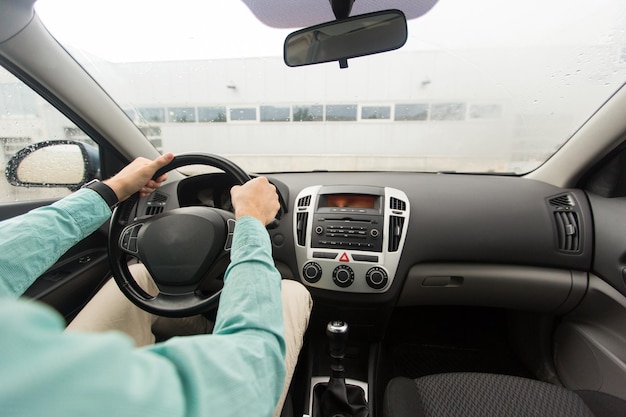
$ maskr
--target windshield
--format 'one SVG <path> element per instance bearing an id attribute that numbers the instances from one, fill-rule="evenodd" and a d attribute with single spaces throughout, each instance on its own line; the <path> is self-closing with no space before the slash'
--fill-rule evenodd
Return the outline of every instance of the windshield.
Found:
<path id="1" fill-rule="evenodd" d="M 177 152 L 199 151 L 223 155 L 251 172 L 309 171 L 314 170 L 525 173 L 537 167 L 554 153 L 626 81 L 626 3 L 622 0 L 532 0 L 509 2 L 494 0 L 446 0 L 425 8 L 425 14 L 408 20 L 408 42 L 399 50 L 348 60 L 348 68 L 340 69 L 337 62 L 294 68 L 286 67 L 282 57 L 284 37 L 301 27 L 274 28 L 261 22 L 246 4 L 237 0 L 219 1 L 195 0 L 172 1 L 138 0 L 38 0 L 37 11 L 46 26 L 107 91 L 159 150 Z M 246 0 L 261 9 L 269 2 Z M 311 0 L 323 3 L 330 9 L 328 0 Z"/>

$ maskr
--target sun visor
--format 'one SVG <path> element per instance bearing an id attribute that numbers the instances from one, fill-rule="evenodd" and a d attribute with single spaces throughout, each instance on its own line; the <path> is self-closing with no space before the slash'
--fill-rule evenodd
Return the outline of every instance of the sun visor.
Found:
<path id="1" fill-rule="evenodd" d="M 311 0 L 307 1 L 283 0 L 242 0 L 260 21 L 269 26 L 277 28 L 300 28 L 335 20 L 329 0 Z M 382 2 L 378 0 L 355 0 L 350 16 L 379 11 L 385 9 L 398 9 L 405 13 L 406 19 L 415 19 L 425 14 L 436 4 L 438 0 L 387 0 Z"/>

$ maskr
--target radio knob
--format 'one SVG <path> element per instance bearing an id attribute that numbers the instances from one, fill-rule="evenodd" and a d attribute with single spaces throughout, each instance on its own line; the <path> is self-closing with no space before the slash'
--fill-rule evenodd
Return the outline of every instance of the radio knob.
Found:
<path id="1" fill-rule="evenodd" d="M 388 276 L 385 270 L 379 267 L 373 267 L 368 270 L 366 274 L 366 281 L 369 286 L 374 289 L 382 289 L 387 285 L 388 281 Z"/>
<path id="2" fill-rule="evenodd" d="M 322 273 L 322 268 L 318 263 L 314 262 L 307 262 L 303 267 L 303 276 L 306 281 L 310 283 L 314 283 L 320 280 Z"/>
<path id="3" fill-rule="evenodd" d="M 317 226 L 315 229 L 315 233 L 319 235 L 322 235 L 324 231 L 324 228 L 321 226 Z"/>
<path id="4" fill-rule="evenodd" d="M 370 236 L 373 238 L 377 238 L 379 237 L 380 233 L 378 229 L 371 229 L 370 232 Z"/>
<path id="5" fill-rule="evenodd" d="M 354 274 L 353 269 L 346 265 L 340 265 L 334 269 L 332 277 L 335 284 L 340 287 L 345 288 L 349 286 L 353 283 L 354 279 Z"/>

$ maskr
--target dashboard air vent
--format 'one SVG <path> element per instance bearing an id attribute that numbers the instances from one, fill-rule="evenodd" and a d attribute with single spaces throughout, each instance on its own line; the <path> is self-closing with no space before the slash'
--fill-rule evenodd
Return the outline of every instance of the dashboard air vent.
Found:
<path id="1" fill-rule="evenodd" d="M 560 250 L 570 252 L 578 252 L 580 249 L 580 227 L 577 214 L 576 212 L 562 210 L 564 211 L 555 211 L 554 213 L 557 231 L 558 246 Z"/>
<path id="2" fill-rule="evenodd" d="M 297 206 L 300 207 L 308 207 L 310 204 L 311 200 L 311 196 L 309 195 L 310 196 L 301 197 L 298 201 Z"/>
<path id="3" fill-rule="evenodd" d="M 563 252 L 574 253 L 579 253 L 582 249 L 582 239 L 583 233 L 579 208 L 573 195 L 568 193 L 564 193 L 550 198 L 547 200 L 554 217 L 556 232 L 556 239 L 558 249 Z"/>
<path id="4" fill-rule="evenodd" d="M 564 194 L 564 195 L 557 196 L 553 198 L 549 199 L 549 203 L 551 206 L 563 208 L 573 207 L 575 205 L 574 202 L 573 198 L 569 195 L 568 194 Z"/>
<path id="5" fill-rule="evenodd" d="M 158 192 L 154 192 L 150 200 L 148 201 L 146 211 L 146 215 L 151 216 L 159 214 L 163 212 L 168 199 L 167 195 Z"/>
<path id="6" fill-rule="evenodd" d="M 406 203 L 403 201 L 399 199 L 392 197 L 390 200 L 390 209 L 394 210 L 405 211 L 406 209 Z"/>
<path id="7" fill-rule="evenodd" d="M 297 215 L 296 228 L 297 242 L 299 246 L 304 246 L 306 242 L 306 229 L 308 217 L 308 212 L 298 212 Z"/>
<path id="8" fill-rule="evenodd" d="M 389 252 L 394 252 L 398 251 L 402 234 L 402 231 L 404 223 L 404 217 L 394 216 L 390 216 L 389 231 L 389 241 L 388 248 Z"/>

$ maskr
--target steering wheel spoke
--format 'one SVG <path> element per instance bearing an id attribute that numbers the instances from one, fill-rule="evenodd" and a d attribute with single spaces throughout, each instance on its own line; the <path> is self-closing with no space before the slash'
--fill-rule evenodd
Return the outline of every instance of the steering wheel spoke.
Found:
<path id="1" fill-rule="evenodd" d="M 138 247 L 138 235 L 141 228 L 144 224 L 143 222 L 137 222 L 125 227 L 122 231 L 120 237 L 118 241 L 120 249 L 124 252 L 132 256 L 137 256 L 139 252 Z"/>

